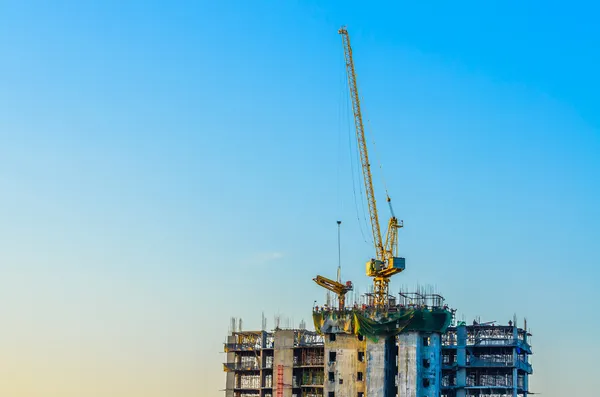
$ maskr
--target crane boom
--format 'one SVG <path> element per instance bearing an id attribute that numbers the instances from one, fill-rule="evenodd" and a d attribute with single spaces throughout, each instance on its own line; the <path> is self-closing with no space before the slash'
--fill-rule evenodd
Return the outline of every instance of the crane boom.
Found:
<path id="1" fill-rule="evenodd" d="M 319 285 L 330 291 L 334 292 L 338 297 L 339 305 L 338 307 L 340 311 L 344 310 L 345 304 L 345 294 L 353 289 L 352 283 L 349 281 L 344 284 L 327 278 L 319 275 L 317 275 L 313 280 Z"/>
<path id="2" fill-rule="evenodd" d="M 402 221 L 398 222 L 392 211 L 392 215 L 388 223 L 385 245 L 383 245 L 374 192 L 363 123 L 351 45 L 347 29 L 343 26 L 338 32 L 342 38 L 349 89 L 351 98 L 356 132 L 357 144 L 359 150 L 372 230 L 376 254 L 375 258 L 368 262 L 366 271 L 368 276 L 373 277 L 374 285 L 374 306 L 380 309 L 386 307 L 388 302 L 388 292 L 389 278 L 393 275 L 403 271 L 405 267 L 405 259 L 397 257 L 397 233 L 399 228 L 403 227 Z M 391 207 L 391 201 L 388 195 L 387 200 Z"/>
<path id="3" fill-rule="evenodd" d="M 349 35 L 344 27 L 337 32 L 342 36 L 349 89 L 352 103 L 356 135 L 362 168 L 364 182 L 367 199 L 372 230 L 377 259 L 384 261 L 385 255 L 380 229 L 372 179 L 363 122 L 357 84 Z"/>

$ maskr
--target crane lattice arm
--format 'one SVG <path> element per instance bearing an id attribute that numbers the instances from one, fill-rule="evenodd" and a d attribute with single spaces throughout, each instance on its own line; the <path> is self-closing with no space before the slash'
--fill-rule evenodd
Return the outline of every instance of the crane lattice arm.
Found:
<path id="1" fill-rule="evenodd" d="M 317 277 L 313 279 L 317 284 L 337 294 L 339 303 L 339 310 L 344 310 L 345 304 L 345 294 L 353 289 L 352 282 L 349 281 L 344 284 L 338 282 L 324 277 L 317 274 Z"/>

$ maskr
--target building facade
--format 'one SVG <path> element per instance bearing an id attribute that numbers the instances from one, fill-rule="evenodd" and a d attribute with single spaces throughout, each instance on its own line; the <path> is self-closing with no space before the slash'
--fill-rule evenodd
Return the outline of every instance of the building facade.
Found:
<path id="1" fill-rule="evenodd" d="M 508 325 L 478 324 L 450 327 L 443 336 L 442 347 L 442 397 L 464 397 L 468 396 L 489 397 L 508 397 L 527 396 L 529 392 L 529 376 L 534 372 L 529 360 L 532 350 L 529 341 L 530 334 L 526 330 L 526 324 L 523 330 L 510 321 Z"/>
<path id="2" fill-rule="evenodd" d="M 256 331 L 232 332 L 228 337 L 224 347 L 226 354 L 227 360 L 224 364 L 224 369 L 226 373 L 226 386 L 225 393 L 226 397 L 318 397 L 323 396 L 325 360 L 323 337 L 314 332 L 303 330 L 280 330 L 272 332 Z"/>
<path id="3" fill-rule="evenodd" d="M 225 344 L 227 362 L 223 364 L 226 372 L 226 397 L 443 397 L 525 397 L 529 392 L 529 377 L 533 372 L 529 357 L 532 353 L 528 331 L 511 324 L 507 325 L 482 324 L 450 326 L 443 334 L 432 332 L 405 332 L 375 341 L 362 336 L 340 332 L 320 334 L 312 331 L 279 329 L 272 332 L 259 331 L 231 332 Z"/>

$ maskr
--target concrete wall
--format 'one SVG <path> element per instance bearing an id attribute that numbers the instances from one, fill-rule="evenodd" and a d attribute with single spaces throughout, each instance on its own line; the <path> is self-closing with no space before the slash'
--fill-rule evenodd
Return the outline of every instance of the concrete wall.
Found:
<path id="1" fill-rule="evenodd" d="M 467 335 L 467 331 L 465 326 L 461 326 L 457 328 L 457 361 L 458 369 L 456 375 L 456 388 L 457 386 L 456 395 L 458 397 L 466 397 L 466 351 Z"/>
<path id="2" fill-rule="evenodd" d="M 381 337 L 377 342 L 367 341 L 367 391 L 366 396 L 371 397 L 394 397 L 396 394 L 395 382 L 396 366 L 396 349 L 395 338 L 391 337 L 385 338 Z"/>
<path id="3" fill-rule="evenodd" d="M 233 390 L 235 383 L 235 372 L 226 372 L 226 388 L 225 397 L 234 397 L 234 390 Z M 235 362 L 235 352 L 228 352 L 226 355 L 226 362 L 231 363 Z M 227 344 L 231 344 L 235 343 L 235 336 L 227 336 Z"/>
<path id="4" fill-rule="evenodd" d="M 325 356 L 324 391 L 324 396 L 328 396 L 328 392 L 334 392 L 336 397 L 343 397 L 348 396 L 357 397 L 359 392 L 365 393 L 366 373 L 366 342 L 359 340 L 357 336 L 344 334 L 335 334 L 335 340 L 331 340 L 330 334 L 325 336 L 325 343 L 324 352 Z M 335 360 L 330 360 L 331 353 L 335 353 Z M 333 380 L 330 382 L 330 373 L 333 373 Z M 359 353 L 362 353 L 363 359 L 359 360 Z M 359 380 L 359 373 L 362 373 L 362 380 Z"/>
<path id="5" fill-rule="evenodd" d="M 279 330 L 275 333 L 274 346 L 273 373 L 273 395 L 276 395 L 279 382 L 278 373 L 279 364 L 283 366 L 283 397 L 292 397 L 293 358 L 294 354 L 293 348 L 294 342 L 294 330 Z"/>
<path id="6" fill-rule="evenodd" d="M 436 333 L 409 332 L 398 335 L 398 397 L 405 397 L 439 396 L 441 388 L 441 335 Z"/>
<path id="7" fill-rule="evenodd" d="M 432 334 L 425 335 L 421 334 L 421 351 L 418 369 L 420 371 L 419 375 L 421 379 L 421 384 L 418 390 L 419 395 L 426 396 L 439 396 L 441 392 L 441 334 L 437 333 L 430 333 Z M 429 338 L 427 346 L 424 345 L 425 338 Z M 428 387 L 423 382 L 423 380 L 428 380 Z"/>
<path id="8" fill-rule="evenodd" d="M 419 333 L 415 332 L 406 333 L 398 335 L 398 392 L 398 397 L 417 397 L 418 379 L 417 362 L 419 354 L 418 343 Z"/>

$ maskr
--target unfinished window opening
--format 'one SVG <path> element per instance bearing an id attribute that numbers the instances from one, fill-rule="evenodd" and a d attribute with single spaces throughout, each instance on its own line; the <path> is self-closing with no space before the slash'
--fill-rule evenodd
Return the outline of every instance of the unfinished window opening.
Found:
<path id="1" fill-rule="evenodd" d="M 335 392 L 328 392 L 328 397 L 335 397 Z"/>
<path id="2" fill-rule="evenodd" d="M 328 378 L 329 382 L 334 382 L 335 378 L 335 376 L 334 372 L 329 372 L 328 374 Z"/>
<path id="3" fill-rule="evenodd" d="M 336 360 L 336 352 L 334 351 L 330 351 L 329 354 L 329 362 L 335 362 Z"/>
<path id="4" fill-rule="evenodd" d="M 364 392 L 358 392 L 357 397 L 364 397 Z"/>
<path id="5" fill-rule="evenodd" d="M 330 342 L 336 341 L 336 334 L 332 333 L 330 334 L 329 335 L 329 341 L 332 341 Z"/>
<path id="6" fill-rule="evenodd" d="M 363 381 L 363 372 L 358 372 L 357 375 L 357 381 Z"/>
<path id="7" fill-rule="evenodd" d="M 425 358 L 424 360 L 423 358 L 423 362 L 422 364 L 424 368 L 429 368 L 430 366 L 430 360 Z"/>
<path id="8" fill-rule="evenodd" d="M 341 377 L 339 380 L 339 384 L 343 384 L 343 380 Z"/>
<path id="9" fill-rule="evenodd" d="M 423 337 L 423 346 L 429 346 L 430 344 L 430 337 Z"/>
<path id="10" fill-rule="evenodd" d="M 361 341 L 363 341 L 364 340 L 364 336 L 360 334 L 358 336 L 358 340 Z"/>
<path id="11" fill-rule="evenodd" d="M 358 352 L 358 361 L 363 362 L 364 362 L 364 356 L 365 356 L 364 352 Z"/>

